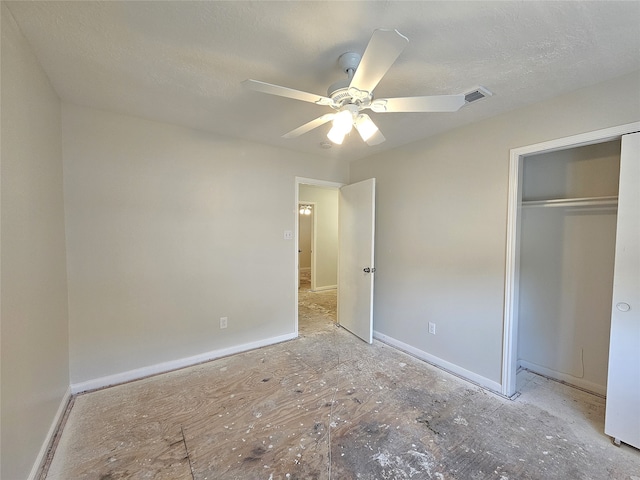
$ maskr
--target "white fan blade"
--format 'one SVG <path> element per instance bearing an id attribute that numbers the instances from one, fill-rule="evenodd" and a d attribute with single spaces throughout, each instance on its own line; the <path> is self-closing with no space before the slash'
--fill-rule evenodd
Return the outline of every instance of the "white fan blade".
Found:
<path id="1" fill-rule="evenodd" d="M 335 117 L 335 113 L 329 113 L 331 114 L 326 114 L 307 123 L 293 130 L 282 136 L 284 138 L 288 139 L 297 137 L 330 121 Z"/>
<path id="2" fill-rule="evenodd" d="M 246 87 L 255 91 L 294 99 L 317 104 L 320 105 L 331 105 L 332 101 L 330 98 L 281 86 L 271 84 L 251 79 L 247 79 L 241 83 Z"/>
<path id="3" fill-rule="evenodd" d="M 396 30 L 376 29 L 371 38 L 353 77 L 350 83 L 350 87 L 354 87 L 360 90 L 371 93 L 404 49 L 408 43 L 408 39 L 401 34 Z"/>
<path id="4" fill-rule="evenodd" d="M 377 99 L 373 101 L 370 108 L 376 113 L 413 112 L 454 112 L 460 109 L 465 103 L 465 99 L 464 95 L 443 95 L 441 96 L 405 97 L 399 98 Z"/>
<path id="5" fill-rule="evenodd" d="M 362 139 L 364 141 L 371 146 L 379 144 L 385 141 L 385 137 L 381 133 L 378 128 L 368 115 L 364 114 L 360 114 L 354 124 Z"/>

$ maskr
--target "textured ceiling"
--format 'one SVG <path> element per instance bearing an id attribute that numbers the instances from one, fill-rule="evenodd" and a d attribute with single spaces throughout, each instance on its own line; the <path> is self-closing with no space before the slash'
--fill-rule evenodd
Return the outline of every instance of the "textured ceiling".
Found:
<path id="1" fill-rule="evenodd" d="M 552 2 L 429 2 L 289 2 L 139 1 L 93 2 L 5 2 L 31 45 L 61 99 L 74 103 L 163 121 L 305 152 L 356 159 L 636 70 L 640 70 L 640 1 Z M 330 84 L 345 77 L 336 60 L 345 51 L 363 51 L 374 28 L 395 28 L 409 38 L 409 44 L 374 92 L 379 97 L 457 94 L 482 84 L 496 95 L 453 113 L 370 114 L 388 140 L 377 147 L 369 147 L 354 133 L 341 145 L 325 151 L 319 147 L 328 130 L 329 124 L 293 140 L 281 139 L 281 135 L 331 110 L 324 107 L 246 90 L 239 82 L 250 78 L 324 95 Z"/>

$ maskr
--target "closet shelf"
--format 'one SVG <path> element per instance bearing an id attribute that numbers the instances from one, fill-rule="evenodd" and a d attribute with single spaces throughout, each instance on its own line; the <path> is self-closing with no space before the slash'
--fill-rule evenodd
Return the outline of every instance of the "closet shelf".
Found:
<path id="1" fill-rule="evenodd" d="M 601 196 L 599 197 L 569 198 L 538 200 L 522 200 L 522 207 L 606 207 L 617 206 L 618 202 L 618 196 Z"/>

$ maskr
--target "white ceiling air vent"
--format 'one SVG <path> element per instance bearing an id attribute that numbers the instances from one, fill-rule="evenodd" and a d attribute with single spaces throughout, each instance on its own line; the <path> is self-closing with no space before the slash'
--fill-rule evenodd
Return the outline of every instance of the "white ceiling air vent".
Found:
<path id="1" fill-rule="evenodd" d="M 472 103 L 493 95 L 492 92 L 481 86 L 479 86 L 465 93 L 464 94 L 465 101 L 465 105 Z"/>

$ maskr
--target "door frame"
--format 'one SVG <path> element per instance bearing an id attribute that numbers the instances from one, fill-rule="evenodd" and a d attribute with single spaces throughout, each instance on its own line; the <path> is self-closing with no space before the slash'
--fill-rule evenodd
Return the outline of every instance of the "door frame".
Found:
<path id="1" fill-rule="evenodd" d="M 298 312 L 298 304 L 299 300 L 298 293 L 298 282 L 299 260 L 298 248 L 299 236 L 299 191 L 300 185 L 308 185 L 339 190 L 339 188 L 345 185 L 344 183 L 295 176 L 295 191 L 293 207 L 294 215 L 294 247 L 292 251 L 294 254 L 294 282 L 295 286 L 294 293 L 294 333 L 297 338 L 299 332 L 298 327 L 299 323 Z M 315 265 L 314 259 L 315 247 L 313 244 L 314 252 L 312 255 L 312 276 Z"/>
<path id="2" fill-rule="evenodd" d="M 523 175 L 522 171 L 523 159 L 527 156 L 596 144 L 618 139 L 627 134 L 640 131 L 640 121 L 580 134 L 517 148 L 510 150 L 507 225 L 505 279 L 503 345 L 501 382 L 501 393 L 509 398 L 516 394 L 517 352 L 518 336 L 518 323 L 520 260 L 521 207 Z"/>

